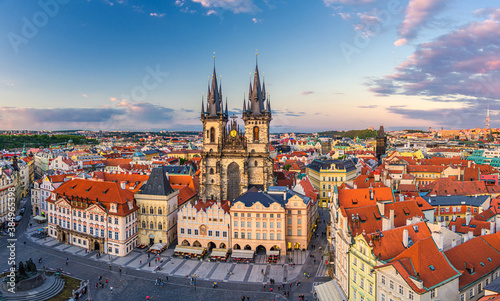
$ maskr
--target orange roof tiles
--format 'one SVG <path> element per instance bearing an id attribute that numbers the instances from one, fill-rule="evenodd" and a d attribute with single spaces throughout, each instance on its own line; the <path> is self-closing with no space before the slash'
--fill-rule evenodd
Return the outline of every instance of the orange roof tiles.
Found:
<path id="1" fill-rule="evenodd" d="M 377 233 L 365 234 L 364 236 L 366 241 L 372 244 L 373 250 L 373 254 L 381 260 L 386 261 L 395 257 L 405 250 L 403 243 L 403 233 L 406 228 L 408 232 L 409 241 L 415 243 L 423 239 L 431 237 L 432 235 L 425 222 L 420 222 L 415 224 L 406 226 L 399 227 Z"/>
<path id="2" fill-rule="evenodd" d="M 198 213 L 201 210 L 206 211 L 206 209 L 211 207 L 215 204 L 217 204 L 217 202 L 213 200 L 209 200 L 205 202 L 202 201 L 198 201 L 194 206 L 197 210 Z M 231 203 L 228 201 L 222 201 L 221 204 L 221 208 L 225 211 L 223 212 L 228 213 L 230 209 Z"/>
<path id="3" fill-rule="evenodd" d="M 437 173 L 441 173 L 445 168 L 446 170 L 447 166 L 429 165 L 408 165 L 407 170 L 409 172 L 424 172 Z"/>
<path id="4" fill-rule="evenodd" d="M 352 189 L 338 190 L 338 205 L 341 207 L 348 208 L 359 207 L 376 204 L 377 201 L 387 201 L 394 202 L 393 196 L 392 189 L 388 187 L 380 187 L 376 188 Z M 371 192 L 373 192 L 373 198 L 371 198 Z"/>
<path id="5" fill-rule="evenodd" d="M 87 199 L 94 204 L 98 202 L 109 211 L 111 203 L 117 204 L 117 213 L 111 213 L 108 214 L 124 216 L 129 214 L 138 209 L 138 208 L 134 199 L 134 193 L 128 190 L 121 189 L 119 183 L 109 182 L 105 182 L 83 179 L 74 179 L 64 183 L 58 188 L 52 191 L 56 193 L 58 198 L 62 197 L 68 200 L 72 200 L 74 198 L 78 198 L 79 201 L 86 202 Z M 56 202 L 51 196 L 46 200 L 50 202 Z"/>
<path id="6" fill-rule="evenodd" d="M 431 236 L 417 242 L 412 246 L 402 252 L 387 264 L 375 268 L 379 268 L 391 265 L 395 268 L 407 283 L 416 292 L 420 294 L 432 289 L 437 286 L 452 280 L 460 276 L 460 273 L 451 265 L 441 251 L 439 251 Z M 423 283 L 423 289 L 418 288 L 412 279 L 417 279 L 417 276 Z"/>
<path id="7" fill-rule="evenodd" d="M 472 231 L 474 236 L 480 236 L 481 234 L 481 229 L 485 229 L 489 230 L 490 228 L 490 223 L 485 221 L 480 221 L 475 219 L 471 219 L 470 223 L 468 225 L 466 224 L 466 220 L 467 219 L 458 217 L 454 220 L 450 221 L 449 226 L 448 226 L 450 230 L 455 226 L 455 232 L 460 233 L 466 234 L 470 231 Z"/>
<path id="8" fill-rule="evenodd" d="M 143 184 L 149 179 L 149 175 L 132 174 L 120 173 L 112 174 L 104 172 L 94 172 L 93 176 L 98 179 L 102 179 L 102 180 L 110 182 L 114 182 L 120 184 L 120 182 L 126 182 L 126 189 L 130 190 L 135 193 L 139 191 Z"/>
<path id="9" fill-rule="evenodd" d="M 500 244 L 500 240 L 499 233 L 477 237 L 459 245 L 445 252 L 445 254 L 452 265 L 458 270 L 462 272 L 459 282 L 460 291 L 491 272 L 500 266 L 500 250 L 493 247 L 492 244 L 495 245 Z"/>
<path id="10" fill-rule="evenodd" d="M 180 206 L 192 198 L 196 196 L 196 192 L 188 186 L 183 186 L 183 187 L 179 189 L 178 202 L 178 206 Z"/>

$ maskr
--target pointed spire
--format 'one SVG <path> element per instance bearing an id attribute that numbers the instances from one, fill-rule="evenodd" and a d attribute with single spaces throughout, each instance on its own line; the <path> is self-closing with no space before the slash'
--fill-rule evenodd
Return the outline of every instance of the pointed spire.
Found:
<path id="1" fill-rule="evenodd" d="M 201 109 L 201 116 L 204 116 L 205 112 L 204 107 L 204 99 L 202 94 Z"/>
<path id="2" fill-rule="evenodd" d="M 225 113 L 226 118 L 228 115 L 228 107 L 227 98 L 226 96 L 226 100 Z"/>
<path id="3" fill-rule="evenodd" d="M 263 100 L 264 101 L 266 100 L 266 96 L 265 81 L 265 75 L 263 75 L 263 86 L 262 90 Z"/>
<path id="4" fill-rule="evenodd" d="M 246 104 L 245 92 L 244 94 L 243 105 L 243 109 L 242 113 L 244 114 L 247 109 Z"/>

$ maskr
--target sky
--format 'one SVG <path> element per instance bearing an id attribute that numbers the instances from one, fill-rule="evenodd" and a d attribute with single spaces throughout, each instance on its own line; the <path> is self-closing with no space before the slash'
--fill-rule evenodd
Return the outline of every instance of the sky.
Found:
<path id="1" fill-rule="evenodd" d="M 167 1 L 99 0 L 42 0 L 36 1 L 0 0 L 0 130 L 50 130 L 73 129 L 106 130 L 201 130 L 200 111 L 202 97 L 207 94 L 207 84 L 215 65 L 231 114 L 241 114 L 244 93 L 248 93 L 249 79 L 255 68 L 256 60 L 270 96 L 273 116 L 270 132 L 312 132 L 326 130 L 363 129 L 383 125 L 387 129 L 418 128 L 441 128 L 450 129 L 484 127 L 489 104 L 491 127 L 500 127 L 500 18 L 500 6 L 498 1 L 418 0 L 176 0 Z"/>

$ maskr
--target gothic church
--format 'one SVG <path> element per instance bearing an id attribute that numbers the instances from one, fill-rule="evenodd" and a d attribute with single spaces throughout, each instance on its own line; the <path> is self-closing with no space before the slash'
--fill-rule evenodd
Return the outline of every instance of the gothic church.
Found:
<path id="1" fill-rule="evenodd" d="M 232 201 L 252 187 L 262 190 L 266 190 L 273 185 L 273 162 L 269 155 L 269 127 L 271 119 L 271 112 L 270 101 L 265 90 L 265 83 L 261 84 L 257 65 L 256 64 L 254 79 L 249 88 L 248 103 L 244 98 L 242 118 L 245 125 L 244 132 L 238 125 L 234 115 L 229 122 L 227 99 L 225 106 L 223 105 L 222 90 L 221 86 L 217 81 L 215 66 L 213 72 L 211 86 L 209 84 L 206 105 L 202 98 L 201 119 L 203 126 L 203 144 L 200 179 L 200 199 L 221 201 L 226 200 Z"/>

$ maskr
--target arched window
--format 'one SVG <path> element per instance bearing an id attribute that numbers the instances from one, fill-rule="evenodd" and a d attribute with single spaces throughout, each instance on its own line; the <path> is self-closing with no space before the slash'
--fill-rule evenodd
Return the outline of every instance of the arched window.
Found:
<path id="1" fill-rule="evenodd" d="M 259 139 L 259 127 L 255 126 L 253 130 L 253 139 L 254 141 L 258 141 Z"/>
<path id="2" fill-rule="evenodd" d="M 142 212 L 144 215 L 146 211 L 145 206 L 142 206 Z"/>
<path id="3" fill-rule="evenodd" d="M 162 230 L 162 225 L 160 221 L 158 224 L 158 229 L 161 230 Z"/>
<path id="4" fill-rule="evenodd" d="M 254 163 L 254 166 L 258 166 L 258 162 L 256 160 Z"/>
<path id="5" fill-rule="evenodd" d="M 212 174 L 214 174 L 214 169 L 212 168 L 210 168 L 210 174 L 214 175 Z"/>
<path id="6" fill-rule="evenodd" d="M 145 229 L 146 228 L 146 224 L 145 221 L 142 221 L 142 228 Z"/>
<path id="7" fill-rule="evenodd" d="M 214 179 L 213 180 L 212 178 L 211 183 L 214 184 Z"/>
<path id="8" fill-rule="evenodd" d="M 150 207 L 150 214 L 154 214 L 154 211 L 153 207 Z"/>
<path id="9" fill-rule="evenodd" d="M 154 229 L 154 226 L 153 222 L 150 222 L 150 229 Z"/>
<path id="10" fill-rule="evenodd" d="M 158 214 L 161 215 L 162 213 L 162 208 L 159 207 L 158 210 Z"/>
<path id="11" fill-rule="evenodd" d="M 211 143 L 215 143 L 215 129 L 212 127 L 210 130 L 210 141 Z"/>

